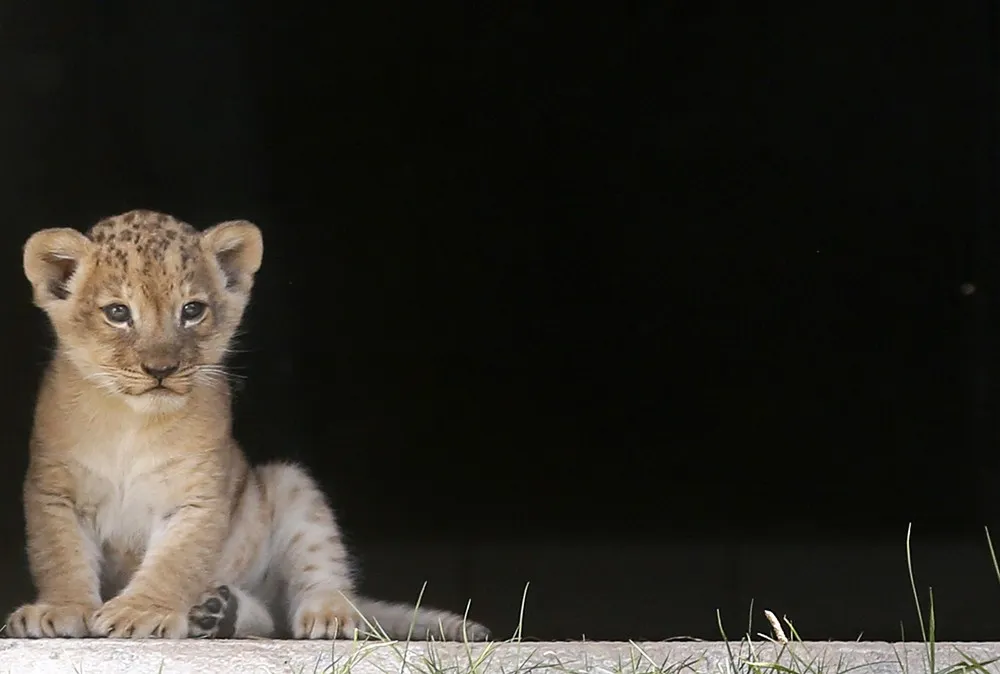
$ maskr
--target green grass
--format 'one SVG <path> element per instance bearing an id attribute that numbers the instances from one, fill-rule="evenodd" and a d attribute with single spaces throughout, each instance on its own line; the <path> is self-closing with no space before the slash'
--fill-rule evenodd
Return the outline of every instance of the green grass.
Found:
<path id="1" fill-rule="evenodd" d="M 527 674 L 537 669 L 573 674 L 594 674 L 587 661 L 572 667 L 556 660 L 540 660 L 522 639 L 526 585 L 515 635 L 505 641 L 476 645 L 464 644 L 464 656 L 446 661 L 435 643 L 424 644 L 418 659 L 409 658 L 410 642 L 399 643 L 391 640 L 376 626 L 368 625 L 375 638 L 353 643 L 347 655 L 334 653 L 332 664 L 323 669 L 316 668 L 315 674 L 349 674 L 377 648 L 391 648 L 398 657 L 398 673 L 411 672 L 415 674 L 483 674 L 487 671 L 503 674 Z M 720 611 L 716 611 L 717 626 L 727 654 L 726 674 L 846 674 L 871 667 L 867 665 L 846 666 L 843 656 L 831 656 L 828 648 L 819 655 L 812 654 L 792 622 L 785 617 L 782 625 L 770 611 L 764 611 L 772 628 L 772 635 L 757 634 L 757 642 L 752 637 L 753 605 L 751 601 L 749 627 L 736 643 L 726 633 Z M 925 610 L 918 589 L 911 550 L 912 525 L 906 534 L 906 563 L 915 609 L 920 627 L 922 671 L 932 674 L 986 674 L 1000 659 L 976 660 L 955 644 L 953 653 L 941 653 L 936 638 L 937 628 L 932 587 L 927 589 Z M 636 642 L 628 642 L 628 657 L 621 658 L 609 674 L 714 674 L 703 657 L 685 659 L 678 662 L 656 661 Z M 903 674 L 910 674 L 910 648 L 894 648 L 895 664 Z M 491 666 L 498 653 L 503 652 L 505 662 L 510 663 L 510 648 L 518 649 L 512 666 L 500 669 Z M 1000 567 L 988 528 L 986 537 L 995 574 L 1000 583 Z M 901 622 L 901 641 L 906 644 L 906 636 Z"/>

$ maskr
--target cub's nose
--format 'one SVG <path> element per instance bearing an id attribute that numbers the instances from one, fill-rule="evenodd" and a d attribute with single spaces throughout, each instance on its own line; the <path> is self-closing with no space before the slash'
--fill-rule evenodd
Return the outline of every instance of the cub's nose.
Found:
<path id="1" fill-rule="evenodd" d="M 159 364 L 155 365 L 143 364 L 142 368 L 144 372 L 159 381 L 161 381 L 177 371 L 178 369 L 178 364 L 163 365 Z"/>

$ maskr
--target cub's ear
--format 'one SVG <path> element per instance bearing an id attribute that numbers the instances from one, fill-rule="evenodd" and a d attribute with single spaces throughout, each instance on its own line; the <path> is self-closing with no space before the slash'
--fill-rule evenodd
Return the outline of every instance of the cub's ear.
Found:
<path id="1" fill-rule="evenodd" d="M 237 220 L 219 223 L 201 233 L 201 242 L 204 250 L 217 261 L 225 277 L 227 289 L 245 293 L 249 292 L 253 283 L 253 278 L 262 264 L 263 245 L 262 236 L 258 227 L 249 221 Z"/>
<path id="2" fill-rule="evenodd" d="M 93 243 L 79 231 L 68 228 L 52 228 L 36 232 L 26 242 L 23 249 L 23 270 L 33 289 L 34 302 L 37 306 L 45 308 L 55 302 L 67 299 L 69 295 L 68 282 L 78 269 L 83 258 Z"/>

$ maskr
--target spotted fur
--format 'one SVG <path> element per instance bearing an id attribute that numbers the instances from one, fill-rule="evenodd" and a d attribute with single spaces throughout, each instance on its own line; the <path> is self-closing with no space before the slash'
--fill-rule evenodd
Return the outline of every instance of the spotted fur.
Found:
<path id="1" fill-rule="evenodd" d="M 35 602 L 16 609 L 7 620 L 7 635 L 18 637 L 290 637 L 316 639 L 348 636 L 372 623 L 395 639 L 408 636 L 479 640 L 489 637 L 488 629 L 450 612 L 375 601 L 355 594 L 350 561 L 331 507 L 304 468 L 288 462 L 252 467 L 231 434 L 230 391 L 223 362 L 246 305 L 264 252 L 259 228 L 246 221 L 223 222 L 202 232 L 170 216 L 150 211 L 132 211 L 99 222 L 84 235 L 73 229 L 45 229 L 30 237 L 24 248 L 24 271 L 32 286 L 35 304 L 45 311 L 55 329 L 57 348 L 44 376 L 37 401 L 24 494 L 28 557 L 38 596 Z"/>

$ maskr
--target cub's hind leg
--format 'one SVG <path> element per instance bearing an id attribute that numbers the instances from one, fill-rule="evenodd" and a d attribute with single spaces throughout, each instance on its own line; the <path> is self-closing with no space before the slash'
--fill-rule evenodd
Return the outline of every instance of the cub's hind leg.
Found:
<path id="1" fill-rule="evenodd" d="M 189 613 L 189 636 L 195 638 L 229 638 L 272 637 L 275 631 L 273 620 L 267 607 L 258 599 L 234 585 L 221 585 L 203 593 L 198 604 L 192 607 Z"/>
<path id="2" fill-rule="evenodd" d="M 353 585 L 347 552 L 334 516 L 321 491 L 304 469 L 290 464 L 269 464 L 258 468 L 258 474 L 275 515 L 272 525 L 273 571 L 279 574 L 287 601 L 287 630 L 294 639 L 327 639 L 353 636 L 357 625 L 357 615 L 351 604 Z"/>

